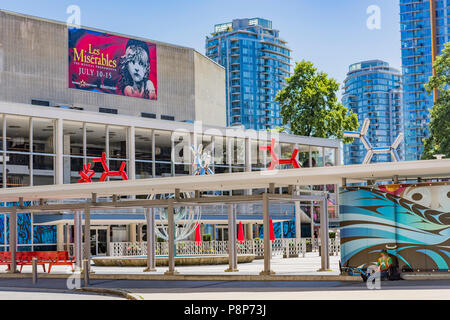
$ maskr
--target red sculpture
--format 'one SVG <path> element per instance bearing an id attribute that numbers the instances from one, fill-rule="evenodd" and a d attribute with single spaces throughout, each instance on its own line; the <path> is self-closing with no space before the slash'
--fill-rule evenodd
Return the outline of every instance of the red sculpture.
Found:
<path id="1" fill-rule="evenodd" d="M 80 169 L 79 174 L 81 177 L 78 181 L 78 183 L 88 183 L 92 182 L 92 179 L 91 179 L 95 174 L 95 172 L 94 171 L 90 169 L 91 165 L 91 163 L 87 164 L 88 165 L 83 164 L 83 170 L 81 170 Z"/>
<path id="2" fill-rule="evenodd" d="M 123 180 L 128 180 L 128 177 L 125 171 L 126 162 L 122 162 L 120 167 L 118 171 L 110 171 L 107 163 L 106 154 L 104 151 L 101 158 L 94 158 L 93 161 L 95 163 L 100 162 L 104 170 L 99 180 L 101 182 L 105 181 L 107 177 L 121 176 Z M 83 171 L 79 171 L 81 178 L 77 181 L 80 183 L 87 183 L 92 182 L 92 178 L 95 174 L 94 170 L 90 170 L 91 165 L 90 163 L 87 165 L 83 165 Z"/>
<path id="3" fill-rule="evenodd" d="M 294 168 L 300 168 L 300 166 L 297 161 L 296 157 L 299 151 L 299 149 L 295 148 L 290 159 L 279 159 L 277 155 L 274 151 L 275 147 L 275 139 L 273 138 L 270 146 L 262 146 L 261 145 L 260 150 L 266 150 L 270 152 L 272 160 L 268 169 L 269 170 L 274 170 L 277 165 L 287 164 L 288 165 L 292 164 Z"/>
<path id="4" fill-rule="evenodd" d="M 104 171 L 101 176 L 99 180 L 101 182 L 105 181 L 107 177 L 122 176 L 123 180 L 128 180 L 127 174 L 124 170 L 126 165 L 126 162 L 122 162 L 119 171 L 110 171 L 107 165 L 106 161 L 106 154 L 104 151 L 101 158 L 94 158 L 93 161 L 95 163 L 99 162 L 102 164 Z"/>

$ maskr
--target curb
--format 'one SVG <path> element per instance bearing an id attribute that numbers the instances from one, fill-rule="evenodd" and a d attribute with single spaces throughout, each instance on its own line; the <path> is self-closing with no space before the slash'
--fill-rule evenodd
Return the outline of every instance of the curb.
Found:
<path id="1" fill-rule="evenodd" d="M 133 294 L 124 290 L 117 289 L 101 288 L 96 288 L 85 287 L 78 289 L 74 290 L 74 291 L 83 292 L 87 292 L 105 294 L 117 296 L 122 297 L 128 300 L 145 300 L 141 296 Z"/>
<path id="2" fill-rule="evenodd" d="M 329 281 L 362 282 L 362 278 L 359 276 L 335 275 L 253 275 L 240 275 L 236 274 L 212 275 L 197 275 L 181 274 L 175 275 L 153 274 L 90 274 L 90 280 L 123 280 L 174 281 Z M 66 279 L 72 275 L 66 274 L 39 274 L 37 278 L 46 279 Z M 0 279 L 5 278 L 31 278 L 31 274 L 0 274 Z"/>
<path id="3" fill-rule="evenodd" d="M 420 274 L 414 273 L 410 274 L 406 273 L 402 273 L 401 276 L 402 279 L 405 280 L 419 281 L 424 280 L 450 280 L 450 273 L 426 273 Z"/>

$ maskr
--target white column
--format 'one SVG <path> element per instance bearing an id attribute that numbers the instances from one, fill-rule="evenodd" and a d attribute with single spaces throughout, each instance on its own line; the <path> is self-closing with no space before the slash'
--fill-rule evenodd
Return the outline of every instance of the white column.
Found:
<path id="1" fill-rule="evenodd" d="M 12 212 L 9 213 L 9 228 L 10 232 L 9 237 L 9 250 L 11 254 L 11 263 L 9 272 L 12 273 L 17 273 L 16 251 L 17 249 L 17 210 L 14 208 Z"/>
<path id="2" fill-rule="evenodd" d="M 326 196 L 324 200 L 320 201 L 320 229 L 321 251 L 321 269 L 318 271 L 329 271 L 329 233 L 328 228 L 329 230 L 328 221 L 328 201 Z"/>
<path id="3" fill-rule="evenodd" d="M 63 184 L 63 175 L 64 171 L 63 162 L 63 120 L 61 119 L 56 119 L 55 132 L 54 131 L 55 143 L 55 168 L 54 172 L 55 176 L 55 184 Z"/>
<path id="4" fill-rule="evenodd" d="M 64 224 L 60 223 L 58 224 L 57 225 L 57 250 L 59 251 L 63 251 L 64 247 Z"/>
<path id="5" fill-rule="evenodd" d="M 127 158 L 129 159 L 128 164 L 128 176 L 130 180 L 134 180 L 136 179 L 135 160 L 135 128 L 136 127 L 132 126 L 128 128 L 127 132 L 128 136 L 127 143 Z"/>
<path id="6" fill-rule="evenodd" d="M 247 240 L 253 240 L 253 225 L 252 223 L 248 223 L 247 226 Z"/>
<path id="7" fill-rule="evenodd" d="M 173 275 L 179 273 L 175 271 L 175 231 L 174 216 L 174 212 L 173 199 L 169 199 L 168 202 L 168 271 L 165 272 L 165 275 Z"/>
<path id="8" fill-rule="evenodd" d="M 133 243 L 136 242 L 136 228 L 137 224 L 135 223 L 131 223 L 129 226 L 129 241 Z"/>
<path id="9" fill-rule="evenodd" d="M 66 184 L 70 184 L 71 174 L 71 170 L 72 170 L 71 166 L 70 159 L 69 157 L 63 157 L 63 182 Z M 70 154 L 70 146 L 71 136 L 67 134 L 63 136 L 63 154 L 67 154 L 66 155 Z M 81 170 L 81 168 L 74 168 L 74 171 L 78 170 L 77 169 Z"/>
<path id="10" fill-rule="evenodd" d="M 155 244 L 155 224 L 154 209 L 152 208 L 146 208 L 147 231 L 147 268 L 143 271 L 146 272 L 152 272 L 156 271 L 156 267 Z"/>
<path id="11" fill-rule="evenodd" d="M 302 212 L 300 204 L 300 201 L 295 201 L 295 212 L 296 230 L 296 239 L 299 240 L 301 239 L 301 216 Z M 296 195 L 300 195 L 300 192 L 298 187 L 297 186 Z"/>
<path id="12" fill-rule="evenodd" d="M 238 272 L 237 265 L 237 261 L 236 238 L 236 204 L 228 204 L 228 242 L 229 264 L 229 268 L 224 271 L 227 272 Z"/>
<path id="13" fill-rule="evenodd" d="M 90 262 L 91 258 L 90 245 L 91 245 L 90 240 L 90 209 L 91 208 L 87 207 L 84 212 L 84 220 L 85 224 L 84 229 L 85 238 L 84 247 L 84 259 L 88 261 L 88 265 L 90 269 Z"/>
<path id="14" fill-rule="evenodd" d="M 75 211 L 73 212 L 74 220 L 74 254 L 77 268 L 81 268 L 81 242 L 82 238 L 81 237 L 80 222 L 80 218 L 79 211 Z"/>
<path id="15" fill-rule="evenodd" d="M 263 238 L 264 248 L 264 270 L 259 275 L 270 275 L 275 273 L 270 269 L 270 264 L 272 249 L 270 238 L 270 227 L 269 198 L 267 193 L 264 193 L 262 202 L 263 206 L 264 239 Z"/>

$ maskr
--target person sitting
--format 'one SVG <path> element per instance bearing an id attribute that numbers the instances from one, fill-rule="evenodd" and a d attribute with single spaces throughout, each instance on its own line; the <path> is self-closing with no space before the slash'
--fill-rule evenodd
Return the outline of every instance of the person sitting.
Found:
<path id="1" fill-rule="evenodd" d="M 377 261 L 377 267 L 375 270 L 368 268 L 366 272 L 361 272 L 361 276 L 365 283 L 371 275 L 375 273 L 380 273 L 380 279 L 397 280 L 401 280 L 399 272 L 398 274 L 397 261 L 390 256 L 386 250 L 381 250 L 380 254 L 381 254 Z"/>
<path id="2" fill-rule="evenodd" d="M 392 270 L 393 265 L 393 261 L 391 257 L 388 254 L 386 250 L 381 250 L 380 254 L 381 254 L 377 262 L 377 272 L 379 272 L 382 274 L 380 275 L 382 279 L 388 279 L 390 274 L 390 270 Z"/>

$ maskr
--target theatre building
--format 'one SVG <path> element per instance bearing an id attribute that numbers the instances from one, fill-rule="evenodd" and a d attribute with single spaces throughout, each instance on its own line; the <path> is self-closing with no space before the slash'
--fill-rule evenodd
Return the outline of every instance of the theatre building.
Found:
<path id="1" fill-rule="evenodd" d="M 106 155 L 106 166 L 113 171 L 120 171 L 122 163 L 129 180 L 193 174 L 193 154 L 190 147 L 202 145 L 205 152 L 211 156 L 209 167 L 214 174 L 264 170 L 270 165 L 271 154 L 260 148 L 270 145 L 273 136 L 266 131 L 259 132 L 237 128 L 226 128 L 225 71 L 222 67 L 193 49 L 89 28 L 70 28 L 64 23 L 0 11 L 0 184 L 2 188 L 79 183 L 83 181 L 81 173 L 89 163 L 94 173 L 92 182 L 98 182 L 105 168 L 94 160 Z M 73 212 L 59 212 L 50 214 L 18 214 L 18 250 L 44 250 L 67 249 L 73 242 Z M 93 211 L 91 217 L 91 250 L 93 255 L 107 255 L 111 244 L 118 242 L 140 242 L 146 237 L 144 210 Z M 339 140 L 295 136 L 280 133 L 276 136 L 275 153 L 287 159 L 298 148 L 297 159 L 302 167 L 341 165 Z M 227 211 L 220 204 L 204 208 L 200 220 L 203 234 L 211 234 L 213 240 L 227 240 Z M 295 237 L 294 208 L 289 205 L 281 205 L 273 211 L 279 237 Z M 262 221 L 261 208 L 257 206 L 241 206 L 237 213 L 238 219 L 246 225 L 245 236 L 250 238 L 259 236 L 258 224 Z M 7 250 L 9 229 L 7 214 L 0 212 L 0 251 Z M 330 222 L 337 222 L 337 206 L 334 186 L 314 186 L 315 190 L 327 190 L 331 192 L 329 204 Z M 302 205 L 303 236 L 311 233 L 309 215 L 316 217 L 316 207 L 312 204 Z M 259 190 L 240 190 L 232 193 L 257 192 Z M 124 179 L 119 175 L 106 180 Z M 8 207 L 12 203 L 1 203 Z"/>

